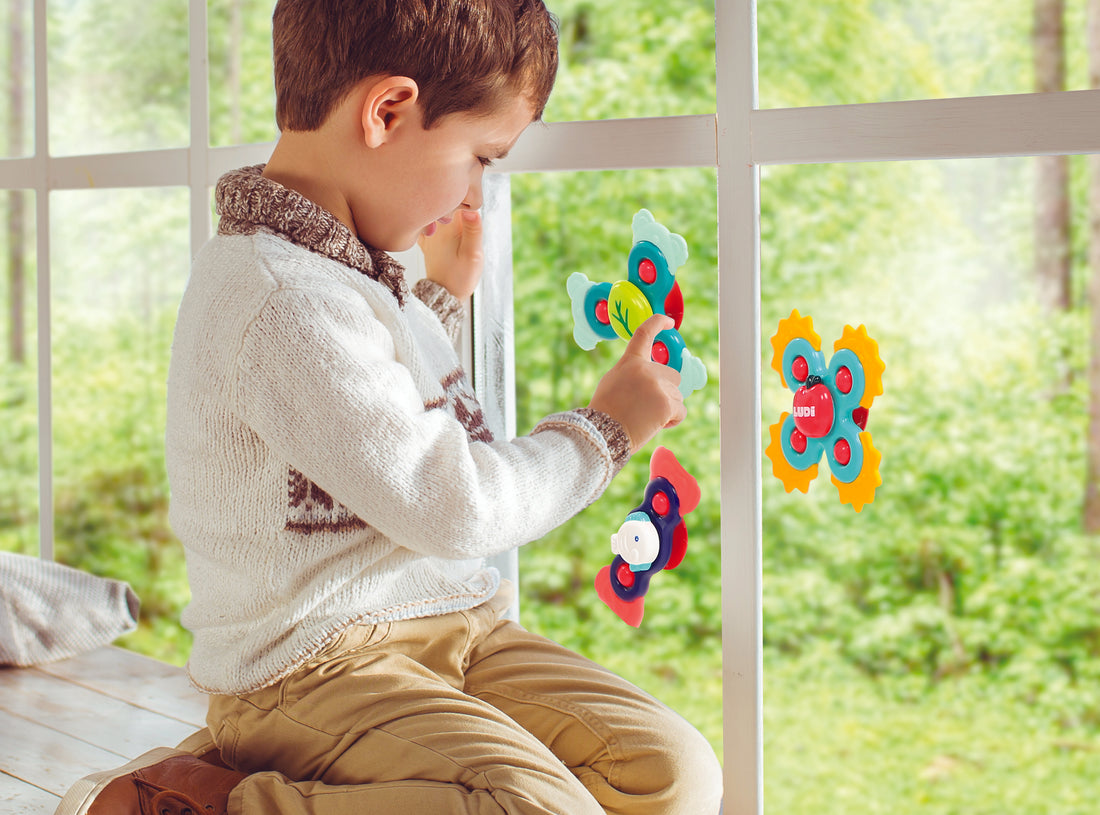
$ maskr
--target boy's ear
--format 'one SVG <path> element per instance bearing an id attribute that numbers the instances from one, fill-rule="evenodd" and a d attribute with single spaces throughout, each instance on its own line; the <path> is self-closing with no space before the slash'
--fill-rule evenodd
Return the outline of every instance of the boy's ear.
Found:
<path id="1" fill-rule="evenodd" d="M 418 85 L 412 78 L 400 76 L 387 76 L 369 82 L 361 112 L 361 122 L 365 144 L 372 148 L 381 146 L 388 138 L 397 126 L 407 119 L 415 112 L 419 94 Z"/>

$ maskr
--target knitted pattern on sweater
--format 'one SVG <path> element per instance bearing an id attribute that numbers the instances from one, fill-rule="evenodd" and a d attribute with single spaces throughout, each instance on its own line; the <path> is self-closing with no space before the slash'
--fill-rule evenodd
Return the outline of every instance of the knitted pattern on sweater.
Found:
<path id="1" fill-rule="evenodd" d="M 167 460 L 172 494 L 170 520 L 186 551 L 192 596 L 182 620 L 195 636 L 189 671 L 196 686 L 211 693 L 240 694 L 275 683 L 325 648 L 348 626 L 436 615 L 477 606 L 495 592 L 500 578 L 482 560 L 540 537 L 596 499 L 629 456 L 629 442 L 620 425 L 605 415 L 586 409 L 551 415 L 524 438 L 494 440 L 452 345 L 462 308 L 443 288 L 422 280 L 410 291 L 399 263 L 366 245 L 331 214 L 262 175 L 259 167 L 229 173 L 218 184 L 219 233 L 204 247 L 194 265 L 178 317 L 168 384 Z"/>

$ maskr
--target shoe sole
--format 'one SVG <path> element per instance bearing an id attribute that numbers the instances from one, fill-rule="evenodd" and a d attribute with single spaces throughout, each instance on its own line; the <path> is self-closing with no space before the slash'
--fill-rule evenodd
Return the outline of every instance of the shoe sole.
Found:
<path id="1" fill-rule="evenodd" d="M 142 755 L 121 767 L 88 775 L 74 783 L 61 801 L 54 815 L 86 815 L 96 798 L 111 781 L 141 769 L 151 766 L 174 756 L 192 755 L 177 749 L 158 747 Z"/>

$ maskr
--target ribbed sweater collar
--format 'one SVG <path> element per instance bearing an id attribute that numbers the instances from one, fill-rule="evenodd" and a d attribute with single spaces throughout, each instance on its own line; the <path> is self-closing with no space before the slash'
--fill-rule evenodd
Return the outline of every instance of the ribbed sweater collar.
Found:
<path id="1" fill-rule="evenodd" d="M 228 172 L 218 181 L 215 193 L 216 209 L 220 217 L 218 232 L 223 235 L 247 235 L 262 230 L 269 230 L 306 249 L 331 258 L 356 270 L 387 287 L 402 307 L 409 291 L 402 266 L 385 252 L 367 246 L 345 225 L 332 214 L 305 197 L 262 175 L 264 164 Z"/>

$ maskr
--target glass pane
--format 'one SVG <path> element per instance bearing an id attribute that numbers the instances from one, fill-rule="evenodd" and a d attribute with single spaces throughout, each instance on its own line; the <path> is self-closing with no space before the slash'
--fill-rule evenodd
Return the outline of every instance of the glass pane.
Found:
<path id="1" fill-rule="evenodd" d="M 716 110 L 714 42 L 714 0 L 550 0 L 547 4 L 560 21 L 560 67 L 555 87 L 544 115 L 545 121 L 563 121 L 712 113 Z"/>
<path id="2" fill-rule="evenodd" d="M 911 813 L 997 812 L 1062 813 L 1086 811 L 1095 789 L 1095 753 L 1100 733 L 1100 623 L 1095 613 L 1100 539 L 1083 532 L 1088 396 L 1087 276 L 1086 247 L 1085 161 L 1072 159 L 1065 199 L 1038 201 L 1034 190 L 1046 158 L 765 168 L 762 185 L 764 445 L 783 413 L 802 413 L 802 441 L 780 428 L 779 440 L 814 448 L 821 467 L 805 494 L 795 487 L 797 465 L 774 477 L 772 460 L 764 459 L 765 796 L 768 812 L 817 813 L 825 793 L 836 811 Z M 845 325 L 865 326 L 886 365 L 859 449 L 880 451 L 882 483 L 859 514 L 844 503 L 821 451 L 835 450 L 845 415 L 839 383 L 816 403 L 805 384 L 794 395 L 772 367 L 774 334 L 783 348 L 807 334 L 786 322 L 793 308 L 810 317 L 824 356 L 798 378 L 829 365 Z M 1036 259 L 1066 258 L 1064 307 L 1038 279 Z M 1053 250 L 1051 222 L 1035 232 L 1036 211 L 1070 212 L 1068 244 Z M 848 341 L 864 371 L 873 356 L 869 345 Z M 823 405 L 833 426 L 813 426 Z"/>
<path id="3" fill-rule="evenodd" d="M 1063 39 L 1033 38 L 1035 8 L 1042 5 L 1057 10 L 1057 4 L 1022 0 L 850 0 L 807 3 L 796 0 L 758 0 L 759 100 L 763 108 L 855 103 L 1032 92 L 1041 89 L 1082 89 L 1088 87 L 1085 0 L 1065 0 L 1065 14 L 1052 20 L 1064 28 Z M 1037 86 L 1035 59 L 1053 67 L 1059 54 L 1063 61 L 1063 79 L 1056 86 Z"/>
<path id="4" fill-rule="evenodd" d="M 34 145 L 33 118 L 34 88 L 32 3 L 28 0 L 10 0 L 0 6 L 0 95 L 10 103 L 0 107 L 0 157 L 20 157 L 32 154 Z"/>
<path id="5" fill-rule="evenodd" d="M 167 523 L 168 488 L 164 460 L 166 382 L 172 330 L 189 267 L 188 222 L 189 197 L 186 188 L 55 192 L 51 199 L 55 540 L 57 559 L 87 571 L 128 581 L 142 600 L 142 629 L 130 641 L 133 646 L 179 662 L 185 654 L 172 649 L 182 641 L 177 620 L 188 595 L 182 552 Z"/>
<path id="6" fill-rule="evenodd" d="M 4 272 L 0 282 L 0 326 L 3 332 L 0 366 L 0 550 L 37 555 L 39 535 L 37 360 L 35 305 L 36 300 L 35 197 L 31 191 L 0 191 L 0 251 Z"/>
<path id="7" fill-rule="evenodd" d="M 277 137 L 272 61 L 271 22 L 274 0 L 210 0 L 208 6 L 209 50 L 210 66 L 211 144 L 217 146 L 274 141 Z"/>
<path id="8" fill-rule="evenodd" d="M 49 0 L 48 5 L 48 43 L 50 150 L 55 156 L 187 146 L 189 140 L 188 29 L 187 4 L 178 0 Z"/>
<path id="9" fill-rule="evenodd" d="M 521 610 L 524 624 L 604 664 L 674 707 L 700 729 L 721 755 L 721 693 L 717 307 L 716 174 L 709 170 L 658 170 L 654 171 L 518 175 L 512 177 L 517 433 L 526 435 L 547 413 L 586 406 L 596 385 L 626 346 L 620 341 L 601 342 L 592 352 L 583 351 L 575 342 L 567 277 L 581 271 L 594 283 L 624 280 L 633 241 L 631 223 L 636 210 L 649 207 L 658 221 L 687 240 L 689 257 L 676 276 L 686 303 L 681 331 L 689 350 L 709 368 L 710 383 L 687 398 L 688 418 L 635 456 L 595 504 L 545 538 L 520 549 Z M 677 570 L 654 575 L 640 629 L 630 628 L 600 601 L 594 588 L 595 575 L 613 560 L 609 541 L 629 512 L 642 504 L 649 477 L 648 461 L 656 444 L 667 446 L 701 485 L 702 502 L 686 519 L 690 539 L 686 556 Z"/>

